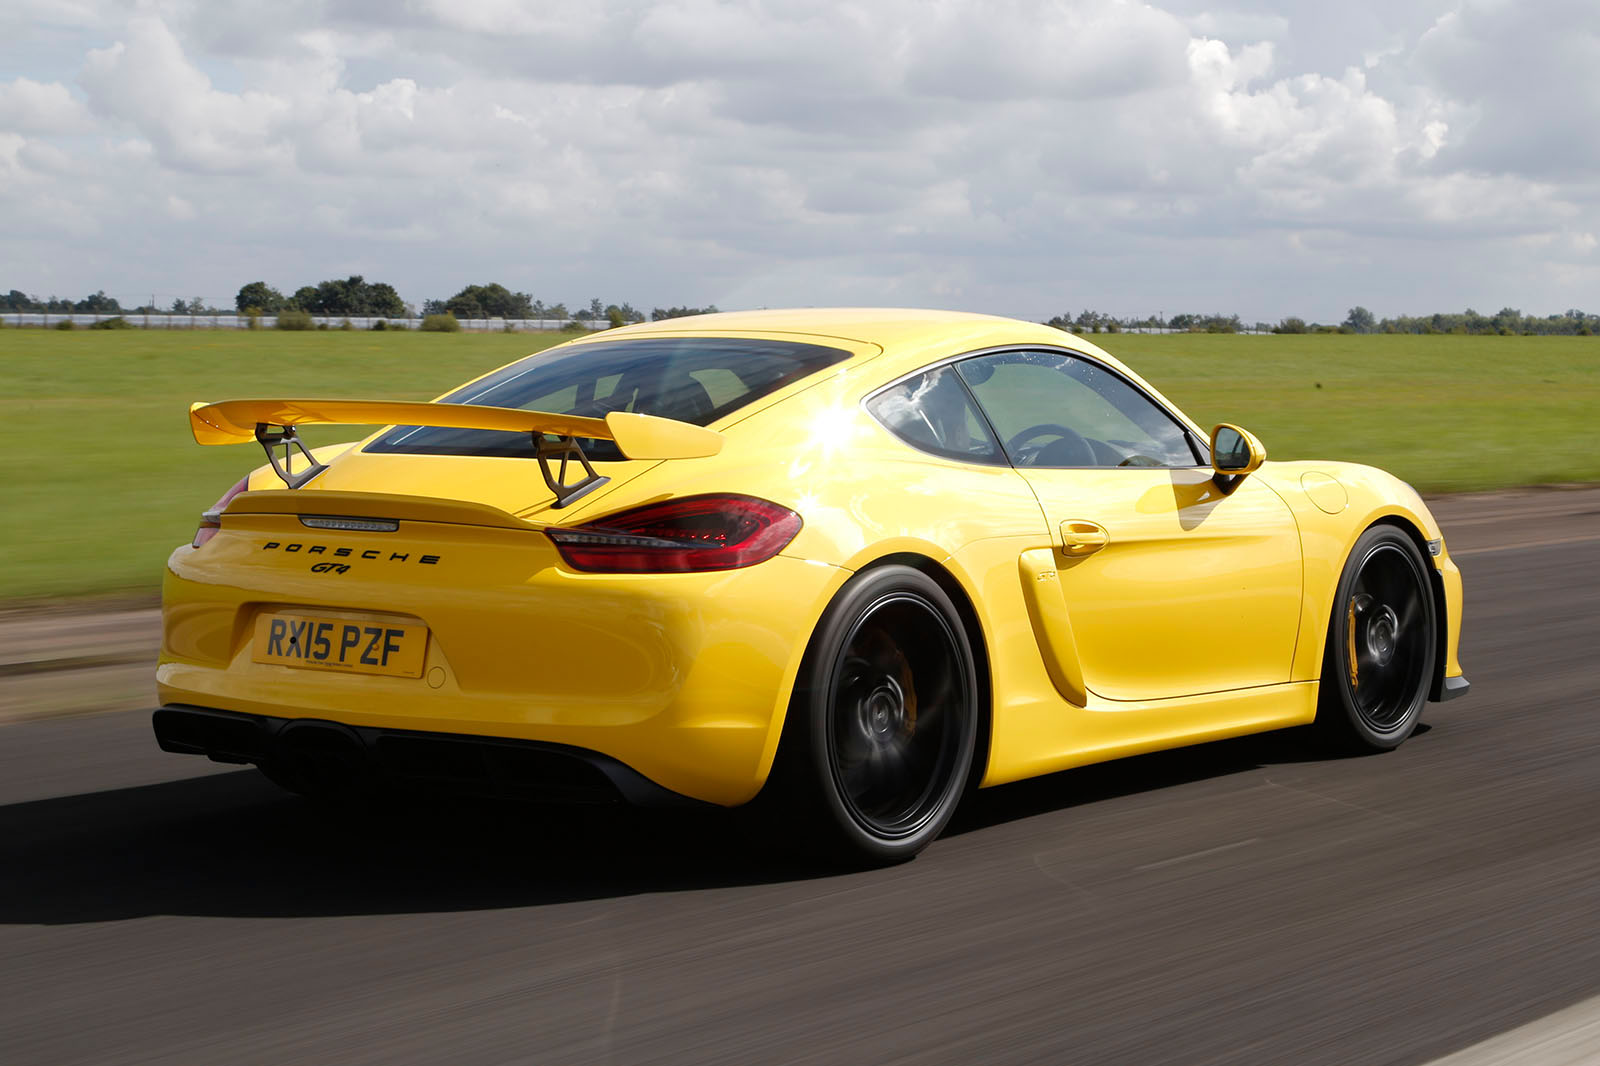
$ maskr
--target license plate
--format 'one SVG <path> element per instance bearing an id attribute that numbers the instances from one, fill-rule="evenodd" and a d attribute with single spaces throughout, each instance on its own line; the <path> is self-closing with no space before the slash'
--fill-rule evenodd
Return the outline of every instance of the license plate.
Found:
<path id="1" fill-rule="evenodd" d="M 264 613 L 256 621 L 251 658 L 259 663 L 405 677 L 420 677 L 423 671 L 428 635 L 426 625 L 365 622 L 300 614 Z"/>

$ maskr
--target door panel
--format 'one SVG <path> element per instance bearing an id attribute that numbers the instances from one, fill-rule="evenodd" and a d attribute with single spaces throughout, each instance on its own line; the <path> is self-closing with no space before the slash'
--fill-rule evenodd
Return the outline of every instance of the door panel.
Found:
<path id="1" fill-rule="evenodd" d="M 1070 703 L 1079 687 L 1110 701 L 1150 701 L 1285 682 L 1290 678 L 1302 596 L 1301 547 L 1296 523 L 1287 505 L 1259 479 L 1244 478 L 1225 496 L 1181 421 L 1134 383 L 1089 356 L 1055 350 L 1016 349 L 974 355 L 956 367 L 1003 445 L 1007 458 L 1034 489 L 1054 539 L 1054 572 L 1032 551 L 1019 563 L 1030 594 L 1030 615 L 1052 678 Z M 1044 595 L 1041 582 L 1054 577 L 1060 599 Z"/>
<path id="2" fill-rule="evenodd" d="M 1298 530 L 1288 506 L 1262 482 L 1246 477 L 1229 496 L 1221 493 L 1205 469 L 1086 468 L 1054 469 L 1019 469 L 1038 495 L 1051 528 L 1062 534 L 1055 551 L 1056 572 L 1069 624 L 1067 633 L 1050 633 L 1058 655 L 1063 642 L 1075 647 L 1084 685 L 1097 696 L 1122 701 L 1160 699 L 1289 681 L 1303 590 Z M 1047 630 L 1053 625 L 1048 612 L 1036 621 Z"/>

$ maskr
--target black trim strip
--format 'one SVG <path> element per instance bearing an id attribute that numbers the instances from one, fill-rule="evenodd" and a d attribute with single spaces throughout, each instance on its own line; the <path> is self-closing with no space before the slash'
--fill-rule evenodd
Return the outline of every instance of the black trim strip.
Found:
<path id="1" fill-rule="evenodd" d="M 553 743 L 437 732 L 356 727 L 314 718 L 287 719 L 177 704 L 154 709 L 151 723 L 160 748 L 171 753 L 204 755 L 219 763 L 260 764 L 296 755 L 296 746 L 310 734 L 343 738 L 367 770 L 385 779 L 449 792 L 587 803 L 620 801 L 643 807 L 708 806 L 703 802 L 665 788 L 614 758 L 588 749 Z"/>

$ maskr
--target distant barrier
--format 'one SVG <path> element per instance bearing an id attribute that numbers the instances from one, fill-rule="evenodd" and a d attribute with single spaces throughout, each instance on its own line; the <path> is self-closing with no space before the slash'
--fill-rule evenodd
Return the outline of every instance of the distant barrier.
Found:
<path id="1" fill-rule="evenodd" d="M 76 326 L 87 327 L 103 320 L 120 317 L 136 328 L 175 330 L 198 329 L 249 329 L 249 317 L 241 314 L 189 315 L 124 312 L 119 315 L 107 314 L 36 312 L 0 312 L 0 323 L 9 328 L 26 327 L 53 327 L 68 319 Z M 609 324 L 606 320 L 462 318 L 460 322 L 463 331 L 484 332 L 552 332 L 573 327 L 590 330 L 605 329 Z M 380 321 L 387 323 L 385 328 L 418 329 L 421 318 L 385 318 L 381 316 L 312 316 L 313 325 L 325 325 L 330 329 L 339 329 L 347 320 L 354 329 L 367 330 Z M 277 315 L 262 314 L 258 326 L 264 329 L 275 328 Z"/>

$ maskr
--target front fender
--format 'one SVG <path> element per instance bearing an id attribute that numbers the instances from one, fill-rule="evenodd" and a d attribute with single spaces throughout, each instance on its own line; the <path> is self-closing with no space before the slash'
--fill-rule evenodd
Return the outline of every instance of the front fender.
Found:
<path id="1" fill-rule="evenodd" d="M 1418 493 L 1408 484 L 1383 470 L 1354 463 L 1319 461 L 1267 462 L 1254 476 L 1261 477 L 1287 502 L 1300 528 L 1304 573 L 1304 597 L 1292 676 L 1293 680 L 1318 680 L 1339 577 L 1357 539 L 1376 522 L 1394 522 L 1419 541 L 1418 547 L 1434 567 L 1434 593 L 1439 606 L 1444 637 L 1439 658 L 1443 678 L 1457 676 L 1462 672 L 1457 657 L 1460 622 L 1461 586 L 1459 572 L 1448 555 L 1438 523 Z M 1429 542 L 1440 541 L 1440 554 L 1431 556 Z"/>

